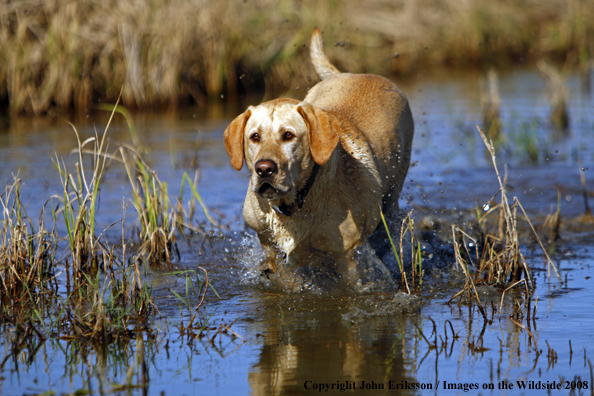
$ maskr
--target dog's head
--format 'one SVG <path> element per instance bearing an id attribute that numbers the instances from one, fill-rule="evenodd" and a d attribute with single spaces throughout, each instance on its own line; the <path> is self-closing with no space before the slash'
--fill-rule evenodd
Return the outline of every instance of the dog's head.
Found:
<path id="1" fill-rule="evenodd" d="M 244 158 L 248 168 L 251 172 L 251 185 L 254 193 L 268 200 L 276 200 L 294 196 L 305 185 L 314 163 L 322 165 L 328 161 L 339 140 L 338 134 L 341 123 L 334 114 L 314 107 L 308 103 L 289 99 L 278 99 L 253 107 L 249 107 L 245 112 L 234 119 L 224 132 L 225 147 L 230 157 L 232 166 L 237 170 L 242 169 Z"/>

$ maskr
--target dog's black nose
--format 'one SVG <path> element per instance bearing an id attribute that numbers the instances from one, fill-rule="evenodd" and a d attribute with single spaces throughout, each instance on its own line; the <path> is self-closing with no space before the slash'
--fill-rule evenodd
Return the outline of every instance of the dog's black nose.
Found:
<path id="1" fill-rule="evenodd" d="M 255 167 L 256 173 L 261 177 L 267 177 L 271 176 L 277 172 L 277 165 L 274 161 L 266 159 L 264 159 L 256 162 Z"/>

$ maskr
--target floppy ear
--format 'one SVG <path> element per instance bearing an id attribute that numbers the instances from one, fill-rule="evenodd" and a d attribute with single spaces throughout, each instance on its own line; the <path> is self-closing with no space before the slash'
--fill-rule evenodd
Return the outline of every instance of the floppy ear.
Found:
<path id="1" fill-rule="evenodd" d="M 251 111 L 249 109 L 234 119 L 228 126 L 224 132 L 224 141 L 226 150 L 230 158 L 231 165 L 237 170 L 241 170 L 244 158 L 244 132 L 247 121 L 251 115 Z"/>
<path id="2" fill-rule="evenodd" d="M 313 159 L 317 164 L 322 165 L 328 161 L 339 140 L 340 123 L 337 117 L 331 113 L 314 107 L 310 104 L 306 102 L 301 102 L 297 108 L 297 110 L 304 119 L 308 129 L 308 134 L 310 149 Z"/>

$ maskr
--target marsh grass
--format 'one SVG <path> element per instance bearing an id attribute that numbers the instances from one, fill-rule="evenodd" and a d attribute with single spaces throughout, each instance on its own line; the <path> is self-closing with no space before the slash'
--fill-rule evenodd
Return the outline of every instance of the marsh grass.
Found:
<path id="1" fill-rule="evenodd" d="M 110 343 L 121 337 L 128 338 L 133 338 L 139 333 L 150 332 L 149 321 L 156 313 L 156 309 L 151 293 L 151 288 L 143 282 L 137 261 L 132 259 L 129 265 L 120 262 L 112 255 L 104 254 L 105 273 L 98 272 L 94 275 L 85 273 L 78 277 L 72 276 L 72 284 L 67 286 L 68 298 L 62 303 L 66 309 L 65 315 L 69 320 L 62 324 L 63 332 L 62 339 L 85 339 Z"/>
<path id="2" fill-rule="evenodd" d="M 169 199 L 167 187 L 149 167 L 135 147 L 120 147 L 113 153 L 108 153 L 107 132 L 116 110 L 116 104 L 104 132 L 81 141 L 78 131 L 73 127 L 78 142 L 75 165 L 67 167 L 65 160 L 57 156 L 53 160 L 63 189 L 44 203 L 37 223 L 30 218 L 22 199 L 22 183 L 17 174 L 0 195 L 0 323 L 5 345 L 10 345 L 10 352 L 1 363 L 2 367 L 12 356 L 18 371 L 17 356 L 27 357 L 27 366 L 33 363 L 46 341 L 65 355 L 65 375 L 87 377 L 88 381 L 75 394 L 90 394 L 91 376 L 100 383 L 100 392 L 129 392 L 136 388 L 146 389 L 150 380 L 147 353 L 154 352 L 154 343 L 161 330 L 154 320 L 159 314 L 143 264 L 145 254 L 157 261 L 170 260 L 177 227 L 206 235 L 205 229 L 192 227 L 181 202 L 185 188 L 191 190 L 189 206 L 193 212 L 199 203 L 209 222 L 216 225 L 197 189 L 198 178 L 190 179 L 186 173 L 182 179 L 180 196 L 176 210 Z M 105 175 L 114 160 L 123 162 L 132 182 L 135 176 L 133 203 L 137 202 L 145 230 L 153 228 L 138 251 L 129 247 L 126 224 L 126 197 L 123 204 L 123 218 L 100 230 L 98 222 L 98 204 Z M 174 276 L 185 275 L 187 283 L 185 302 L 191 304 L 195 300 L 193 315 L 189 323 L 180 325 L 180 337 L 187 335 L 190 340 L 207 338 L 213 346 L 216 336 L 243 339 L 229 324 L 222 323 L 216 327 L 208 325 L 211 317 L 203 309 L 208 288 L 218 297 L 205 268 L 168 274 Z M 112 368 L 116 377 L 123 378 L 119 384 L 105 382 Z M 121 222 L 121 239 L 114 237 L 114 226 Z M 86 373 L 79 372 L 78 364 L 86 369 Z M 89 355 L 97 362 L 89 362 Z"/>
<path id="3" fill-rule="evenodd" d="M 388 224 L 382 211 L 380 210 L 382 221 L 387 233 L 392 250 L 398 265 L 401 276 L 401 287 L 403 291 L 409 294 L 415 290 L 416 286 L 421 286 L 423 282 L 424 271 L 422 266 L 423 260 L 420 242 L 416 240 L 414 232 L 415 228 L 411 210 L 401 222 L 398 245 L 396 245 L 390 233 Z M 410 254 L 411 270 L 410 282 L 408 281 L 404 264 L 406 255 Z M 404 249 L 408 244 L 407 235 L 410 240 L 410 245 L 411 251 L 409 252 Z"/>
<path id="4" fill-rule="evenodd" d="M 456 262 L 460 267 L 465 275 L 466 283 L 462 290 L 452 297 L 451 301 L 467 292 L 470 300 L 476 303 L 483 317 L 487 320 L 486 309 L 480 299 L 477 289 L 477 284 L 493 286 L 503 291 L 500 306 L 506 291 L 523 284 L 529 301 L 534 286 L 527 263 L 520 248 L 517 219 L 519 209 L 530 227 L 546 258 L 547 267 L 554 270 L 559 277 L 558 272 L 519 200 L 515 196 L 511 202 L 507 195 L 507 180 L 501 178 L 497 166 L 494 146 L 492 141 L 487 137 L 481 128 L 476 126 L 491 157 L 499 184 L 499 190 L 490 202 L 499 194 L 501 198 L 501 203 L 495 205 L 487 204 L 481 208 L 477 208 L 477 216 L 479 228 L 478 235 L 473 236 L 456 226 L 452 224 L 452 233 Z"/>
<path id="5" fill-rule="evenodd" d="M 67 258 L 62 266 L 55 257 L 59 239 L 54 229 L 49 232 L 43 222 L 43 213 L 37 226 L 24 225 L 20 210 L 20 182 L 17 178 L 12 187 L 7 189 L 1 201 L 5 216 L 3 220 L 0 277 L 2 289 L 1 293 L 0 326 L 12 325 L 23 338 L 33 335 L 43 340 L 54 336 L 64 340 L 83 340 L 110 343 L 121 337 L 129 337 L 140 331 L 146 331 L 148 321 L 156 312 L 149 287 L 143 283 L 138 266 L 134 260 L 128 265 L 116 259 L 113 248 L 93 255 L 104 271 L 92 271 L 81 263 L 79 254 L 73 256 L 78 262 L 71 264 Z M 81 258 L 87 262 L 88 258 Z"/>
<path id="6" fill-rule="evenodd" d="M 155 262 L 165 261 L 171 262 L 174 251 L 178 252 L 176 244 L 176 229 L 178 217 L 169 198 L 167 184 L 161 181 L 156 172 L 151 169 L 136 149 L 129 146 L 122 146 L 119 151 L 127 173 L 132 189 L 133 198 L 132 203 L 137 212 L 139 220 L 139 235 L 141 242 L 140 255 L 148 255 L 150 261 Z"/>
<path id="7" fill-rule="evenodd" d="M 539 127 L 537 119 L 534 119 L 530 121 L 523 121 L 519 127 L 514 132 L 515 142 L 513 150 L 517 153 L 520 158 L 524 157 L 529 163 L 538 163 L 543 157 L 547 157 L 550 151 L 538 132 Z"/>
<path id="8" fill-rule="evenodd" d="M 521 163 L 540 164 L 546 162 L 555 155 L 555 147 L 558 143 L 559 137 L 557 128 L 549 127 L 549 121 L 535 116 L 528 119 L 522 119 L 518 114 L 514 114 L 503 127 L 500 141 L 493 141 L 497 154 L 516 159 Z M 490 153 L 485 149 L 485 154 L 486 158 L 490 159 Z"/>
<path id="9" fill-rule="evenodd" d="M 594 5 L 591 1 L 563 0 L 494 2 L 490 1 L 424 0 L 358 2 L 353 0 L 338 2 L 263 0 L 231 3 L 209 0 L 198 2 L 156 0 L 149 3 L 81 0 L 1 2 L 0 99 L 14 113 L 43 114 L 75 108 L 81 111 L 89 110 L 100 99 L 102 103 L 115 102 L 123 86 L 123 104 L 129 108 L 166 107 L 195 102 L 203 106 L 221 103 L 221 94 L 230 99 L 242 92 L 266 91 L 268 97 L 274 93 L 305 91 L 316 79 L 308 59 L 307 44 L 314 26 L 323 28 L 330 58 L 340 69 L 355 72 L 367 71 L 384 75 L 413 72 L 425 65 L 487 65 L 554 56 L 578 64 L 588 64 L 594 56 L 591 41 L 594 31 Z"/>
<path id="10" fill-rule="evenodd" d="M 105 103 L 99 104 L 94 106 L 94 109 L 105 111 L 109 111 L 111 113 L 117 113 L 122 115 L 126 121 L 131 138 L 134 145 L 139 148 L 140 144 L 136 127 L 132 116 L 129 110 L 125 106 L 118 105 L 119 101 L 115 104 Z"/>
<path id="11" fill-rule="evenodd" d="M 231 328 L 238 318 L 229 324 L 221 323 L 217 328 L 209 324 L 213 315 L 208 313 L 206 309 L 202 312 L 199 310 L 205 302 L 205 297 L 209 287 L 218 299 L 220 295 L 209 281 L 208 272 L 203 268 L 199 266 L 198 268 L 203 274 L 202 278 L 196 270 L 190 270 L 174 271 L 167 275 L 179 276 L 183 275 L 185 278 L 185 291 L 183 295 L 177 292 L 172 290 L 172 292 L 178 301 L 180 309 L 180 323 L 178 328 L 181 336 L 187 337 L 190 343 L 197 339 L 202 339 L 208 336 L 207 340 L 214 346 L 214 339 L 219 335 L 225 334 L 233 339 L 238 338 L 245 342 L 244 338 Z M 187 309 L 190 316 L 188 323 L 184 322 L 183 309 Z M 200 301 L 194 308 L 192 302 L 197 297 Z"/>
<path id="12" fill-rule="evenodd" d="M 12 185 L 7 186 L 0 196 L 2 219 L 0 230 L 0 325 L 4 331 L 14 331 L 20 343 L 33 337 L 40 341 L 50 338 L 72 341 L 108 344 L 124 339 L 133 339 L 139 335 L 155 332 L 150 322 L 157 313 L 150 286 L 142 279 L 138 252 L 127 253 L 125 230 L 125 208 L 122 223 L 121 247 L 112 246 L 101 238 L 116 222 L 99 232 L 96 217 L 101 184 L 109 163 L 116 156 L 108 153 L 107 136 L 108 122 L 104 134 L 81 141 L 75 127 L 78 144 L 76 151 L 78 156 L 74 173 L 69 172 L 63 159 L 56 157 L 54 161 L 64 191 L 46 200 L 36 225 L 29 217 L 21 200 L 21 180 L 16 176 Z M 60 236 L 56 224 L 63 220 L 66 235 Z M 54 226 L 47 228 L 45 221 L 51 218 Z M 59 258 L 57 251 L 62 248 L 66 254 Z M 92 166 L 89 170 L 85 166 L 89 159 Z"/>
<path id="13" fill-rule="evenodd" d="M 43 316 L 48 307 L 48 302 L 57 295 L 58 287 L 56 279 L 56 255 L 58 243 L 54 228 L 49 230 L 45 225 L 44 218 L 45 204 L 36 226 L 28 216 L 21 200 L 21 180 L 15 176 L 14 184 L 6 187 L 4 192 L 0 197 L 0 203 L 3 215 L 0 233 L 0 310 L 1 322 L 7 321 L 15 326 L 22 326 Z"/>
<path id="14" fill-rule="evenodd" d="M 63 160 L 56 156 L 54 163 L 59 173 L 63 191 L 62 197 L 54 196 L 61 201 L 62 207 L 56 214 L 58 216 L 61 212 L 67 231 L 67 237 L 69 242 L 73 265 L 87 266 L 97 271 L 98 259 L 96 255 L 100 242 L 95 234 L 97 225 L 96 216 L 100 187 L 106 168 L 109 156 L 107 152 L 108 147 L 105 141 L 108 125 L 102 139 L 97 134 L 93 137 L 81 142 L 78 132 L 73 126 L 77 139 L 79 160 L 75 165 L 76 170 L 74 174 L 69 173 Z M 83 151 L 88 143 L 93 143 L 92 156 L 92 171 L 87 175 L 83 159 Z"/>
<path id="15" fill-rule="evenodd" d="M 171 262 L 175 254 L 180 260 L 176 231 L 181 232 L 184 237 L 186 232 L 203 235 L 203 240 L 211 236 L 206 230 L 206 224 L 200 224 L 196 227 L 192 223 L 196 209 L 196 202 L 198 202 L 208 222 L 212 226 L 218 228 L 222 227 L 212 217 L 197 188 L 198 180 L 198 172 L 196 172 L 193 182 L 184 171 L 180 187 L 180 195 L 175 203 L 170 199 L 167 183 L 161 181 L 156 171 L 150 168 L 140 151 L 136 147 L 123 144 L 119 149 L 119 152 L 132 188 L 132 203 L 138 215 L 140 247 L 139 254 L 146 255 L 151 262 L 156 263 L 163 261 Z M 188 186 L 191 192 L 191 198 L 187 204 L 187 210 L 183 205 L 184 187 Z"/>
<path id="16" fill-rule="evenodd" d="M 196 171 L 195 176 L 193 182 L 185 171 L 183 175 L 180 190 L 180 195 L 178 201 L 178 208 L 183 212 L 183 205 L 181 204 L 185 185 L 187 184 L 190 189 L 192 193 L 192 197 L 188 204 L 188 212 L 185 217 L 187 220 L 186 224 L 190 224 L 193 218 L 195 210 L 195 202 L 197 201 L 200 205 L 204 214 L 209 222 L 216 227 L 220 227 L 212 217 L 200 194 L 197 189 L 198 181 L 198 171 Z"/>
<path id="17" fill-rule="evenodd" d="M 215 227 L 219 226 L 211 216 L 197 188 L 198 180 L 198 169 L 192 182 L 185 171 L 182 177 L 179 197 L 175 205 L 169 197 L 167 183 L 161 181 L 156 171 L 151 169 L 144 156 L 145 151 L 139 144 L 137 131 L 132 115 L 126 107 L 118 105 L 119 101 L 115 104 L 103 104 L 96 106 L 97 109 L 112 112 L 112 117 L 116 113 L 120 114 L 126 119 L 133 145 L 121 144 L 118 150 L 119 157 L 100 152 L 98 155 L 104 158 L 115 159 L 123 163 L 132 189 L 132 203 L 138 215 L 140 247 L 139 254 L 142 256 L 146 255 L 150 262 L 157 263 L 162 261 L 171 262 L 175 255 L 180 259 L 176 238 L 176 231 L 180 231 L 185 237 L 185 231 L 202 234 L 206 238 L 205 226 L 193 227 L 192 222 L 195 213 L 196 201 L 199 203 L 208 221 Z M 184 187 L 188 185 L 191 190 L 192 196 L 186 210 L 183 206 Z"/>

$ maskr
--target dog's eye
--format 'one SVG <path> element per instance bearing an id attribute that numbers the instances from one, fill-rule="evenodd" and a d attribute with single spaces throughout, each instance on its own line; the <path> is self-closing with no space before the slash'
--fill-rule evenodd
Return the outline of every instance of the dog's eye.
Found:
<path id="1" fill-rule="evenodd" d="M 284 141 L 288 141 L 292 140 L 295 136 L 290 132 L 289 133 L 288 131 L 283 134 L 283 139 Z"/>
<path id="2" fill-rule="evenodd" d="M 258 133 L 255 133 L 250 136 L 250 140 L 254 141 L 252 142 L 256 142 L 260 141 L 260 137 Z"/>

